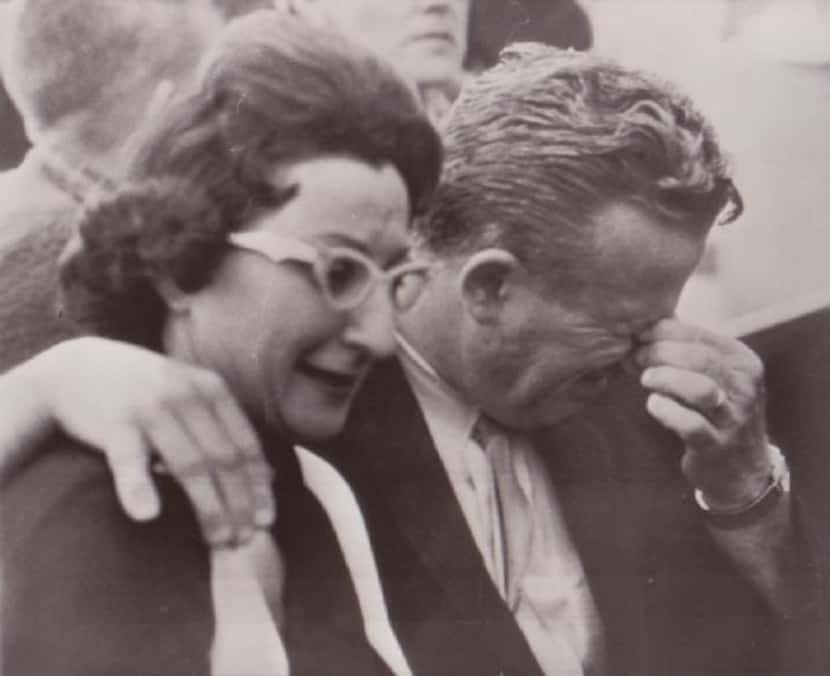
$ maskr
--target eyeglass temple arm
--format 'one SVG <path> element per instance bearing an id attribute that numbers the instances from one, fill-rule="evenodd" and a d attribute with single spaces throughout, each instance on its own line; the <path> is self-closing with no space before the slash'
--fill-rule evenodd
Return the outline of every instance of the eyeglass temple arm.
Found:
<path id="1" fill-rule="evenodd" d="M 244 232 L 233 232 L 228 235 L 228 241 L 236 246 L 265 256 L 274 261 L 293 259 L 312 264 L 318 257 L 317 251 L 313 246 L 292 238 L 288 238 L 264 231 L 246 231 Z"/>

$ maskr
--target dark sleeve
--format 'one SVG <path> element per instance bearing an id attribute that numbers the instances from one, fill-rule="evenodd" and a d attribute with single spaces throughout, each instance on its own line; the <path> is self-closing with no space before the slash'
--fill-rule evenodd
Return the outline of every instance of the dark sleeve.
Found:
<path id="1" fill-rule="evenodd" d="M 198 526 L 181 493 L 170 483 L 162 485 L 164 512 L 160 518 L 146 525 L 129 521 L 117 503 L 108 469 L 100 458 L 64 442 L 53 442 L 12 479 L 0 497 L 3 547 L 2 673 L 17 676 L 207 676 L 213 628 L 208 555 L 198 534 Z"/>
<path id="2" fill-rule="evenodd" d="M 43 222 L 33 224 L 26 232 L 10 241 L 5 241 L 0 248 L 0 374 L 62 340 L 79 335 L 80 331 L 68 318 L 64 317 L 58 303 L 58 259 L 69 237 L 71 210 L 65 213 L 58 211 L 48 211 L 38 216 Z M 0 220 L 0 228 L 8 224 Z"/>

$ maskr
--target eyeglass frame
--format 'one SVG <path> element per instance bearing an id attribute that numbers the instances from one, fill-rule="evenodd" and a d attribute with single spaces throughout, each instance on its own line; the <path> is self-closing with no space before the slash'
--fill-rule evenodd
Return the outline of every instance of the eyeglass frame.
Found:
<path id="1" fill-rule="evenodd" d="M 331 307 L 338 311 L 348 311 L 356 309 L 365 303 L 380 283 L 387 287 L 392 307 L 399 312 L 407 311 L 414 303 L 420 294 L 420 288 L 410 302 L 403 305 L 397 301 L 393 289 L 393 282 L 411 274 L 419 274 L 425 277 L 434 265 L 425 261 L 405 261 L 385 271 L 373 260 L 358 250 L 345 246 L 331 246 L 319 247 L 298 238 L 280 235 L 264 230 L 230 232 L 225 240 L 236 248 L 259 255 L 276 264 L 288 261 L 298 262 L 307 265 L 311 270 L 316 284 Z M 345 302 L 333 296 L 326 281 L 324 265 L 335 256 L 341 256 L 361 263 L 367 270 L 369 274 L 365 287 L 355 298 Z"/>

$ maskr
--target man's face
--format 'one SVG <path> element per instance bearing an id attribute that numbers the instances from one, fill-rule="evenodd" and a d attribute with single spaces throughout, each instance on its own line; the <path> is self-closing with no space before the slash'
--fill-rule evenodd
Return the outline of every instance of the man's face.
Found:
<path id="1" fill-rule="evenodd" d="M 353 39 L 374 49 L 420 85 L 457 86 L 462 74 L 462 62 L 466 52 L 468 23 L 471 0 L 318 0 L 319 4 L 336 26 Z"/>
<path id="2" fill-rule="evenodd" d="M 592 260 L 586 262 L 590 282 L 579 290 L 564 294 L 541 283 L 521 283 L 511 289 L 498 328 L 469 336 L 465 347 L 465 389 L 482 409 L 505 424 L 526 429 L 552 424 L 572 414 L 603 391 L 611 371 L 632 351 L 638 334 L 658 320 L 672 315 L 681 291 L 702 253 L 705 236 L 699 227 L 684 233 L 680 224 L 674 230 L 661 225 L 655 216 L 627 203 L 613 202 L 596 212 L 597 243 Z"/>

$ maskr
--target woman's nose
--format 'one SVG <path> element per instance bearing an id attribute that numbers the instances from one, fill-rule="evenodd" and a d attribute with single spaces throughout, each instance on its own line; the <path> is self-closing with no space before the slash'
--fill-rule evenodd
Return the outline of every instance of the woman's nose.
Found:
<path id="1" fill-rule="evenodd" d="M 359 348 L 368 353 L 372 358 L 379 359 L 390 356 L 394 353 L 396 345 L 394 336 L 395 322 L 395 311 L 387 288 L 383 285 L 378 285 L 369 296 L 364 303 L 350 312 L 349 320 L 343 335 L 344 341 L 351 346 Z"/>

